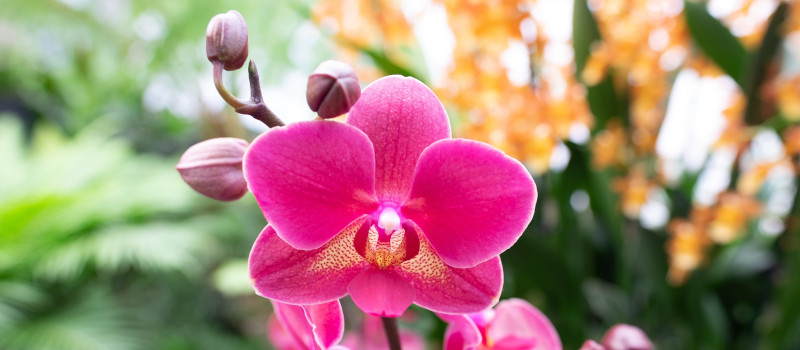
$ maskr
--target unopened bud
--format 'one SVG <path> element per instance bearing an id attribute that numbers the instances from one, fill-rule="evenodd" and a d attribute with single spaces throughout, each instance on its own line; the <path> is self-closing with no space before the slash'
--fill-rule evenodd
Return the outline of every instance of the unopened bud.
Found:
<path id="1" fill-rule="evenodd" d="M 579 350 L 606 350 L 604 346 L 600 344 L 593 340 L 586 340 L 583 344 Z"/>
<path id="2" fill-rule="evenodd" d="M 206 39 L 206 50 L 209 61 L 213 62 L 220 62 L 224 64 L 224 69 L 230 71 L 238 69 L 242 67 L 248 55 L 248 35 L 245 21 L 241 14 L 235 10 L 231 10 L 224 14 L 219 14 L 213 17 L 209 23 L 207 28 Z"/>
<path id="3" fill-rule="evenodd" d="M 320 64 L 309 78 L 307 86 L 307 102 L 312 111 L 317 112 L 319 116 L 325 119 L 337 117 L 348 112 L 358 99 L 361 93 L 361 89 L 354 69 L 350 65 L 339 61 L 329 60 Z"/>
<path id="4" fill-rule="evenodd" d="M 653 346 L 650 340 L 642 330 L 635 326 L 624 324 L 617 324 L 608 330 L 603 339 L 602 343 L 606 348 L 608 350 L 652 350 Z"/>
<path id="5" fill-rule="evenodd" d="M 243 176 L 242 165 L 243 158 L 248 145 L 246 141 L 235 138 L 215 138 L 198 143 L 190 147 L 182 156 L 176 168 L 185 182 L 196 191 L 208 197 L 222 201 L 231 201 L 241 198 L 247 191 L 247 184 Z"/>

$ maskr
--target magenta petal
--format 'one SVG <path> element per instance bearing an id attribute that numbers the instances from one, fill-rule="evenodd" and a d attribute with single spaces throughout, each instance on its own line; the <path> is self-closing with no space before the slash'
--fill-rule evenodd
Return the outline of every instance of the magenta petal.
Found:
<path id="1" fill-rule="evenodd" d="M 388 76 L 375 81 L 364 89 L 360 98 L 348 114 L 347 123 L 356 127 L 365 132 L 374 145 L 376 172 L 376 191 L 379 199 L 399 203 L 404 199 L 411 185 L 417 160 L 422 151 L 435 141 L 451 137 L 448 117 L 442 105 L 431 90 L 417 79 L 398 76 Z"/>
<path id="2" fill-rule="evenodd" d="M 379 270 L 372 268 L 368 268 L 352 279 L 348 287 L 350 295 L 355 304 L 364 312 L 372 315 L 386 317 L 399 317 L 410 306 L 414 297 L 414 290 L 409 283 L 392 270 Z"/>
<path id="3" fill-rule="evenodd" d="M 638 327 L 626 324 L 617 324 L 608 330 L 603 338 L 602 343 L 608 350 L 652 350 L 653 346 L 647 335 Z"/>
<path id="4" fill-rule="evenodd" d="M 294 350 L 297 346 L 297 342 L 277 317 L 274 316 L 269 318 L 267 325 L 267 337 L 276 350 Z"/>
<path id="5" fill-rule="evenodd" d="M 363 270 L 366 263 L 354 249 L 353 240 L 358 229 L 363 220 L 359 218 L 323 247 L 313 250 L 300 250 L 293 248 L 280 238 L 272 227 L 268 226 L 261 232 L 252 249 L 249 259 L 250 274 L 256 293 L 264 297 L 286 303 L 302 305 L 324 303 L 344 297 L 347 293 L 347 286 L 353 278 Z"/>
<path id="6" fill-rule="evenodd" d="M 582 345 L 580 349 L 578 350 L 606 350 L 604 346 L 592 340 L 586 340 Z"/>
<path id="7" fill-rule="evenodd" d="M 469 350 L 476 349 L 482 342 L 482 337 L 480 331 L 473 321 L 467 315 L 461 314 L 445 314 L 437 313 L 438 316 L 448 323 L 445 335 L 443 350 Z"/>
<path id="8" fill-rule="evenodd" d="M 419 226 L 441 259 L 450 266 L 462 268 L 471 267 L 498 255 L 516 242 L 532 218 L 537 197 L 537 192 L 533 179 L 521 163 L 487 144 L 471 140 L 449 139 L 436 142 L 425 150 L 420 157 L 410 194 L 402 206 L 401 212 Z"/>
<path id="9" fill-rule="evenodd" d="M 251 145 L 244 158 L 244 173 L 250 189 L 255 196 L 268 222 L 287 243 L 298 249 L 312 249 L 319 248 L 351 222 L 363 214 L 373 212 L 377 207 L 374 186 L 374 153 L 369 139 L 359 130 L 342 123 L 331 121 L 310 121 L 272 129 L 259 136 Z"/>
<path id="10" fill-rule="evenodd" d="M 337 300 L 326 303 L 304 306 L 306 316 L 313 328 L 314 335 L 318 345 L 324 348 L 328 348 L 340 342 L 344 333 L 344 317 L 340 302 Z"/>
<path id="11" fill-rule="evenodd" d="M 498 300 L 503 284 L 503 273 L 500 259 L 496 257 L 470 268 L 461 269 L 448 266 L 439 258 L 425 239 L 424 235 L 420 234 L 419 251 L 415 257 L 402 263 L 395 269 L 397 273 L 410 282 L 414 288 L 414 303 L 427 309 L 437 312 L 456 314 L 461 313 L 475 313 L 490 307 Z"/>
<path id="12" fill-rule="evenodd" d="M 559 336 L 554 327 L 547 317 L 532 305 L 522 299 L 509 299 L 499 303 L 495 309 L 495 315 L 487 329 L 487 337 L 492 340 L 498 348 L 530 348 L 534 346 L 538 349 L 559 350 L 563 348 Z"/>
<path id="13" fill-rule="evenodd" d="M 274 313 L 277 318 L 283 327 L 283 330 L 288 334 L 290 339 L 292 339 L 295 346 L 291 347 L 287 346 L 283 348 L 294 348 L 312 349 L 314 345 L 313 332 L 313 327 L 309 322 L 306 316 L 305 311 L 301 306 L 288 304 L 272 301 Z M 273 337 L 274 341 L 280 339 L 280 337 Z M 276 342 L 275 346 L 282 343 Z"/>

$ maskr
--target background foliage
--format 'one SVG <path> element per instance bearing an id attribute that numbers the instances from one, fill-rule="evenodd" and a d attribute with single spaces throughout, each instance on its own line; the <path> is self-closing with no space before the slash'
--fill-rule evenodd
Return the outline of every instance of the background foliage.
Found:
<path id="1" fill-rule="evenodd" d="M 414 75 L 432 86 L 449 111 L 456 135 L 489 142 L 524 162 L 534 174 L 541 195 L 534 220 L 521 240 L 502 256 L 507 277 L 503 296 L 529 299 L 552 319 L 567 348 L 577 348 L 586 338 L 598 339 L 614 323 L 631 323 L 644 329 L 661 349 L 793 349 L 800 345 L 800 257 L 796 198 L 800 105 L 797 47 L 800 5 L 792 1 L 742 1 L 738 10 L 720 11 L 717 2 L 667 1 L 417 1 L 413 2 L 344 0 L 246 2 L 89 0 L 3 1 L 0 17 L 0 296 L 0 349 L 256 349 L 269 347 L 265 334 L 269 302 L 251 294 L 245 262 L 252 242 L 265 223 L 251 195 L 223 206 L 192 192 L 172 169 L 182 151 L 195 142 L 220 135 L 250 139 L 261 130 L 225 107 L 213 89 L 211 66 L 204 57 L 204 31 L 211 16 L 234 8 L 244 15 L 250 32 L 251 58 L 258 62 L 268 104 L 287 120 L 311 119 L 303 98 L 306 75 L 321 61 L 335 56 L 356 66 L 364 84 L 386 74 Z M 708 144 L 691 144 L 674 156 L 682 141 L 666 137 L 671 114 L 688 114 L 692 120 L 712 120 L 710 105 L 719 105 L 719 125 L 684 122 L 681 134 L 714 134 Z M 405 323 L 435 344 L 441 341 L 445 326 L 427 310 L 416 309 L 414 322 Z M 680 77 L 692 76 L 703 88 L 729 91 L 676 108 L 686 88 Z M 566 3 L 571 25 L 566 36 L 553 32 L 546 19 Z M 426 37 L 439 37 L 452 58 L 444 65 L 436 62 Z M 226 76 L 235 93 L 247 90 L 243 71 Z M 349 330 L 358 330 L 359 313 L 346 303 Z M 514 51 L 524 57 L 522 74 L 507 61 Z M 439 22 L 423 19 L 430 13 L 447 15 Z M 699 156 L 698 167 L 687 159 Z"/>

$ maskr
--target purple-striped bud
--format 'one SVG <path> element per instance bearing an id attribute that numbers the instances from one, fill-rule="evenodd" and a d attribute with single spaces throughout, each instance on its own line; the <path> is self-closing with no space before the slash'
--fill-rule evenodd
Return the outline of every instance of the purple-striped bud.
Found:
<path id="1" fill-rule="evenodd" d="M 189 148 L 182 156 L 176 168 L 185 182 L 196 191 L 210 198 L 222 201 L 232 201 L 240 198 L 248 191 L 246 182 L 243 175 L 242 164 L 243 158 L 248 145 L 246 141 L 235 138 L 214 138 L 196 144 Z"/>
<path id="2" fill-rule="evenodd" d="M 307 86 L 307 102 L 312 111 L 317 112 L 319 116 L 325 119 L 337 117 L 348 112 L 358 99 L 361 93 L 361 89 L 354 69 L 349 65 L 343 62 L 332 60 L 328 60 L 320 64 L 309 78 Z"/>
<path id="3" fill-rule="evenodd" d="M 647 335 L 639 328 L 631 325 L 623 324 L 617 324 L 607 331 L 602 341 L 607 350 L 652 350 L 653 346 Z"/>
<path id="4" fill-rule="evenodd" d="M 206 36 L 206 50 L 209 61 L 213 62 L 220 62 L 224 64 L 224 69 L 230 71 L 238 69 L 242 67 L 248 55 L 248 36 L 246 24 L 242 15 L 234 9 L 224 14 L 219 14 L 213 17 L 208 24 Z"/>

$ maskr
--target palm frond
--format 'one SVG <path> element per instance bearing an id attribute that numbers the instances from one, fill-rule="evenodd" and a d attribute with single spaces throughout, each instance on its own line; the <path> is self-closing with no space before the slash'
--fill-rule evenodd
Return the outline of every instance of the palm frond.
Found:
<path id="1" fill-rule="evenodd" d="M 48 312 L 40 314 L 32 314 L 23 321 L 0 328 L 0 348 L 8 350 L 26 350 L 30 349 L 45 350 L 134 350 L 144 348 L 145 343 L 141 333 L 130 321 L 124 317 L 125 311 L 119 307 L 106 294 L 96 293 L 84 297 L 76 303 L 59 306 Z"/>

